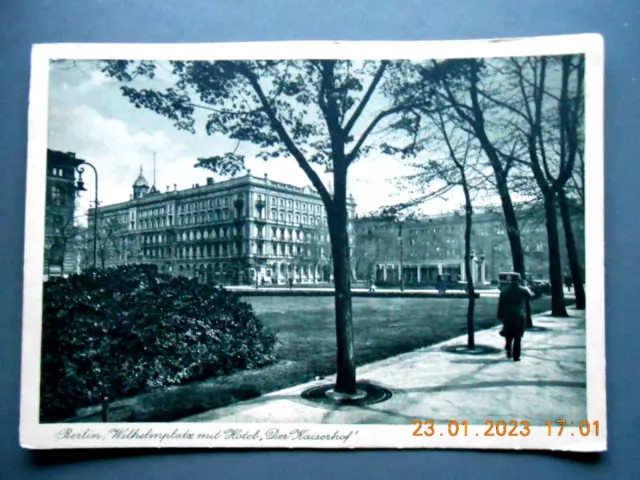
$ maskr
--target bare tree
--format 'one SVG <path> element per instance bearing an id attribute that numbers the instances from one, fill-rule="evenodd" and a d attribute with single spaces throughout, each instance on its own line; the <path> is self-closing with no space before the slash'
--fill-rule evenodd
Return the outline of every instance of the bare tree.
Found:
<path id="1" fill-rule="evenodd" d="M 526 149 L 526 160 L 519 158 L 513 159 L 529 166 L 542 197 L 544 206 L 549 254 L 549 272 L 552 294 L 552 315 L 566 316 L 557 214 L 559 200 L 572 272 L 577 277 L 580 291 L 581 303 L 584 303 L 584 293 L 579 271 L 570 217 L 563 192 L 565 186 L 573 176 L 579 144 L 578 134 L 581 115 L 583 72 L 583 56 L 574 61 L 572 56 L 557 57 L 537 57 L 515 58 L 508 60 L 504 73 L 505 84 L 499 94 L 485 91 L 480 93 L 491 103 L 515 116 L 512 123 L 522 144 Z"/>
<path id="2" fill-rule="evenodd" d="M 411 148 L 404 150 L 405 155 L 417 156 L 418 160 L 413 163 L 415 172 L 402 181 L 403 186 L 409 185 L 416 192 L 419 205 L 433 198 L 440 197 L 450 190 L 460 188 L 464 195 L 464 214 L 465 218 L 464 241 L 464 266 L 467 283 L 468 302 L 467 317 L 467 348 L 471 350 L 475 349 L 475 329 L 474 325 L 475 307 L 475 287 L 473 279 L 474 260 L 472 251 L 471 238 L 474 212 L 473 205 L 474 196 L 485 186 L 486 178 L 479 165 L 481 156 L 478 146 L 474 144 L 475 139 L 472 133 L 459 127 L 451 116 L 455 114 L 441 105 L 436 109 L 423 112 L 429 123 L 422 123 L 422 130 L 413 132 Z M 443 150 L 447 153 L 438 159 L 422 160 L 431 151 L 438 151 Z M 397 128 L 406 129 L 407 124 L 400 124 Z M 401 208 L 405 208 L 415 202 L 407 202 Z"/>

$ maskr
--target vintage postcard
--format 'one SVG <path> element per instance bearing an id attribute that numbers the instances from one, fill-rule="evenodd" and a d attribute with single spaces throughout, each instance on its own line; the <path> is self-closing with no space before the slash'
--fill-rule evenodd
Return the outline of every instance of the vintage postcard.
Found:
<path id="1" fill-rule="evenodd" d="M 35 45 L 32 54 L 24 270 L 21 446 L 33 449 L 122 447 L 423 448 L 606 450 L 603 139 L 604 46 L 598 34 L 555 37 L 443 42 L 305 42 L 171 45 L 79 44 Z"/>

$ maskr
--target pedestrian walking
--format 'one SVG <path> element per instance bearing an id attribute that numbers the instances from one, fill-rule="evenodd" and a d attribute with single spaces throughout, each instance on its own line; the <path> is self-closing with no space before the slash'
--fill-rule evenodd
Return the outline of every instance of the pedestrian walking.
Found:
<path id="1" fill-rule="evenodd" d="M 505 349 L 508 358 L 513 358 L 514 361 L 520 361 L 521 351 L 521 340 L 525 330 L 529 300 L 534 297 L 534 293 L 528 288 L 521 285 L 520 275 L 516 273 L 510 275 L 510 283 L 505 286 L 500 292 L 497 316 L 502 321 L 503 327 L 500 333 L 505 339 Z"/>
<path id="2" fill-rule="evenodd" d="M 293 287 L 294 280 L 293 277 L 289 277 L 289 285 L 290 291 Z"/>
<path id="3" fill-rule="evenodd" d="M 564 280 L 564 282 L 568 292 L 571 292 L 571 289 L 573 285 L 572 277 L 569 275 L 565 275 Z"/>

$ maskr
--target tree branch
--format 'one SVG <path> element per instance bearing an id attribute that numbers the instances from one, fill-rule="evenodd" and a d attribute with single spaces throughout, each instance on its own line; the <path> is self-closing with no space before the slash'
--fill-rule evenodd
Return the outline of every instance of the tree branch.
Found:
<path id="1" fill-rule="evenodd" d="M 297 147 L 271 107 L 258 81 L 256 74 L 246 67 L 241 65 L 235 64 L 235 66 L 242 75 L 248 80 L 263 106 L 273 128 L 276 132 L 281 140 L 297 162 L 300 167 L 305 173 L 320 195 L 324 203 L 328 210 L 333 209 L 333 199 L 318 175 L 313 169 L 303 154 Z"/>
<path id="2" fill-rule="evenodd" d="M 406 110 L 410 110 L 412 108 L 403 105 L 395 107 L 380 112 L 372 121 L 360 137 L 356 144 L 346 156 L 347 167 L 355 160 L 361 147 L 380 121 L 386 117 L 393 114 L 399 113 Z"/>
<path id="3" fill-rule="evenodd" d="M 352 115 L 344 128 L 344 132 L 345 136 L 348 136 L 360 116 L 364 110 L 381 79 L 389 63 L 388 61 L 382 61 L 373 79 L 361 101 Z"/>

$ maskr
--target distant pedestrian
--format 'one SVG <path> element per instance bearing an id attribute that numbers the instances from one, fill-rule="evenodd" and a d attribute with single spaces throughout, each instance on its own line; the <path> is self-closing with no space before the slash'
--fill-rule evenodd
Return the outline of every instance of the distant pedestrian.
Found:
<path id="1" fill-rule="evenodd" d="M 564 280 L 565 285 L 569 293 L 570 292 L 573 285 L 572 277 L 569 275 L 565 275 Z"/>
<path id="2" fill-rule="evenodd" d="M 292 289 L 293 287 L 294 281 L 293 277 L 289 277 L 289 288 Z"/>
<path id="3" fill-rule="evenodd" d="M 510 283 L 505 286 L 500 292 L 497 316 L 502 321 L 503 327 L 500 333 L 505 339 L 505 349 L 508 358 L 513 358 L 514 361 L 519 361 L 521 353 L 521 339 L 525 331 L 529 301 L 534 295 L 530 289 L 520 284 L 520 275 L 516 273 L 510 275 Z"/>
<path id="4" fill-rule="evenodd" d="M 369 292 L 375 292 L 376 288 L 375 283 L 375 278 L 372 274 L 369 280 Z"/>

